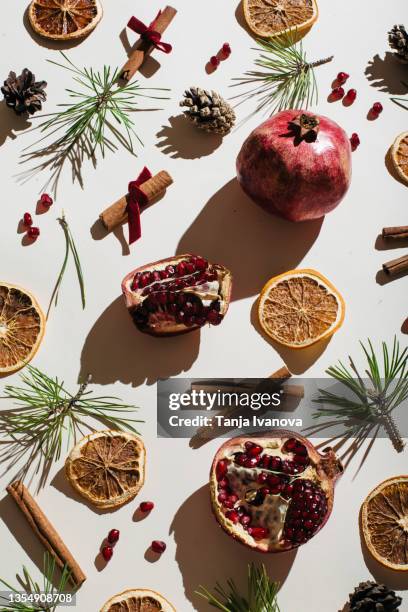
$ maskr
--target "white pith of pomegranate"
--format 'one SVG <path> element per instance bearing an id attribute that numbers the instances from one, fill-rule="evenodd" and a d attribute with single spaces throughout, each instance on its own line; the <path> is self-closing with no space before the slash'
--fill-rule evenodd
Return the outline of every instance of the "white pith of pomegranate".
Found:
<path id="1" fill-rule="evenodd" d="M 202 257 L 196 255 L 186 254 L 151 263 L 135 270 L 126 276 L 122 283 L 122 289 L 128 309 L 136 326 L 140 331 L 154 335 L 161 336 L 180 334 L 198 329 L 206 324 L 220 325 L 229 307 L 232 280 L 230 272 L 221 265 L 211 263 Z"/>
<path id="2" fill-rule="evenodd" d="M 244 544 L 261 552 L 283 552 L 297 547 L 307 542 L 325 525 L 332 511 L 335 482 L 344 469 L 332 449 L 326 449 L 322 454 L 305 438 L 293 432 L 275 429 L 271 434 L 257 433 L 231 439 L 222 445 L 214 459 L 210 476 L 211 502 L 217 520 L 227 533 Z"/>

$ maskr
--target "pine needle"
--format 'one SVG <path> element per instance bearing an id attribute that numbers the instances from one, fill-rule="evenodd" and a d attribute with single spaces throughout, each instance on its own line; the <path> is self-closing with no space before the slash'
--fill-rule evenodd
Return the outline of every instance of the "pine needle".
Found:
<path id="1" fill-rule="evenodd" d="M 67 605 L 57 600 L 59 595 L 66 593 L 71 573 L 66 565 L 60 574 L 57 586 L 53 587 L 57 571 L 56 562 L 54 558 L 46 551 L 44 558 L 43 581 L 42 588 L 31 576 L 24 565 L 22 571 L 22 576 L 17 576 L 21 586 L 24 585 L 24 592 L 21 588 L 15 588 L 0 578 L 0 584 L 12 594 L 18 595 L 23 594 L 29 596 L 29 602 L 12 601 L 4 595 L 0 595 L 0 599 L 1 611 L 30 612 L 54 612 L 59 605 Z M 43 602 L 42 604 L 41 599 L 44 595 L 51 599 L 51 603 Z"/>
<path id="2" fill-rule="evenodd" d="M 42 476 L 41 484 L 45 484 L 50 466 L 60 458 L 63 450 L 63 440 L 66 433 L 66 449 L 76 442 L 78 434 L 82 436 L 91 431 L 96 431 L 92 421 L 97 420 L 107 428 L 117 430 L 128 430 L 137 434 L 133 424 L 143 422 L 130 417 L 138 409 L 131 405 L 121 403 L 117 397 L 95 397 L 87 388 L 91 381 L 90 377 L 85 383 L 81 384 L 76 394 L 69 393 L 64 386 L 64 382 L 56 378 L 51 378 L 29 364 L 20 377 L 23 386 L 6 385 L 3 399 L 14 400 L 18 407 L 0 413 L 0 428 L 4 433 L 5 440 L 0 443 L 6 448 L 0 455 L 0 462 L 8 461 L 4 473 L 8 473 L 11 467 L 18 461 L 24 461 L 24 465 L 12 479 L 19 478 L 33 468 L 35 474 L 40 472 Z"/>
<path id="3" fill-rule="evenodd" d="M 247 597 L 245 597 L 240 594 L 233 580 L 227 580 L 227 589 L 223 587 L 218 583 L 215 588 L 216 595 L 212 594 L 209 590 L 204 587 L 200 586 L 200 590 L 195 593 L 207 600 L 210 605 L 224 612 L 279 612 L 279 607 L 277 601 L 277 595 L 279 587 L 277 583 L 271 581 L 264 565 L 257 566 L 252 562 L 248 567 Z"/>
<path id="4" fill-rule="evenodd" d="M 232 86 L 252 86 L 248 90 L 231 98 L 240 100 L 237 106 L 255 97 L 259 100 L 255 110 L 252 114 L 263 111 L 267 114 L 271 115 L 282 110 L 291 109 L 307 109 L 318 101 L 318 90 L 315 75 L 315 68 L 331 61 L 333 56 L 314 62 L 308 62 L 302 43 L 296 43 L 296 30 L 288 33 L 280 39 L 258 40 L 258 47 L 253 50 L 261 54 L 254 62 L 258 69 L 247 71 L 244 77 L 233 79 L 238 82 Z"/>
<path id="5" fill-rule="evenodd" d="M 65 253 L 63 263 L 52 294 L 47 312 L 47 320 L 53 303 L 56 307 L 58 303 L 59 292 L 64 276 L 68 262 L 70 253 L 71 253 L 74 261 L 78 279 L 80 289 L 82 308 L 85 309 L 86 304 L 84 278 L 81 265 L 77 249 L 70 229 L 67 221 L 66 220 L 64 212 L 62 212 L 62 217 L 58 219 L 59 222 L 64 232 L 65 240 Z"/>

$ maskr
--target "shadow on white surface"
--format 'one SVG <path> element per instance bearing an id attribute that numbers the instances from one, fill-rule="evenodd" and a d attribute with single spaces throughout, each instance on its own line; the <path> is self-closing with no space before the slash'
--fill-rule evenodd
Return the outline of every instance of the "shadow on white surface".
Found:
<path id="1" fill-rule="evenodd" d="M 0 103 L 0 146 L 4 144 L 8 138 L 13 140 L 17 138 L 18 133 L 29 129 L 33 125 L 23 116 L 18 116 L 13 109 L 8 107 L 4 99 Z"/>
<path id="2" fill-rule="evenodd" d="M 324 340 L 304 349 L 298 350 L 291 349 L 273 341 L 263 330 L 260 325 L 258 315 L 258 306 L 259 298 L 257 298 L 254 303 L 251 309 L 251 324 L 262 338 L 279 354 L 287 367 L 292 374 L 301 374 L 308 370 L 323 354 L 331 340 L 331 338 Z"/>
<path id="3" fill-rule="evenodd" d="M 172 158 L 195 159 L 210 155 L 222 144 L 223 139 L 221 135 L 208 133 L 198 129 L 182 114 L 169 117 L 169 125 L 162 126 L 162 128 L 156 135 L 159 140 L 156 146 L 165 154 Z"/>
<path id="4" fill-rule="evenodd" d="M 171 524 L 170 531 L 174 536 L 177 547 L 176 558 L 183 580 L 186 598 L 191 602 L 193 609 L 201 612 L 214 610 L 201 598 L 194 592 L 202 585 L 212 590 L 218 581 L 224 582 L 230 576 L 244 591 L 247 581 L 247 567 L 249 562 L 264 563 L 271 578 L 281 584 L 285 582 L 296 556 L 296 550 L 286 553 L 266 555 L 252 551 L 234 540 L 225 533 L 217 523 L 210 509 L 210 500 L 209 485 L 205 485 L 199 489 L 188 498 L 178 510 Z"/>
<path id="5" fill-rule="evenodd" d="M 407 74 L 406 65 L 399 61 L 392 52 L 386 52 L 383 59 L 377 54 L 369 62 L 366 68 L 365 73 L 371 86 L 376 88 L 383 92 L 395 95 L 402 95 L 408 93 L 408 87 L 403 84 L 407 82 Z"/>
<path id="6" fill-rule="evenodd" d="M 177 248 L 177 254 L 192 252 L 199 254 L 214 262 L 224 264 L 233 273 L 233 286 L 232 299 L 237 300 L 258 294 L 269 279 L 273 276 L 296 267 L 303 259 L 319 235 L 323 222 L 323 218 L 312 222 L 292 223 L 269 214 L 252 202 L 244 193 L 235 177 L 218 191 L 209 201 L 182 237 Z"/>
<path id="7" fill-rule="evenodd" d="M 81 356 L 80 381 L 91 373 L 93 383 L 100 384 L 112 384 L 119 381 L 125 384 L 131 384 L 136 387 L 144 383 L 151 385 L 155 384 L 159 379 L 170 377 L 189 370 L 199 354 L 200 340 L 200 332 L 197 331 L 180 336 L 165 338 L 156 338 L 139 332 L 133 323 L 128 313 L 121 295 L 103 312 L 90 331 L 83 347 Z"/>
<path id="8" fill-rule="evenodd" d="M 67 479 L 65 473 L 65 469 L 63 468 L 59 470 L 51 481 L 51 486 L 52 486 L 66 497 L 71 499 L 78 503 L 80 503 L 87 507 L 94 512 L 99 515 L 108 514 L 114 513 L 117 509 L 113 508 L 103 509 L 97 507 L 87 502 L 87 500 L 79 495 L 70 484 Z"/>

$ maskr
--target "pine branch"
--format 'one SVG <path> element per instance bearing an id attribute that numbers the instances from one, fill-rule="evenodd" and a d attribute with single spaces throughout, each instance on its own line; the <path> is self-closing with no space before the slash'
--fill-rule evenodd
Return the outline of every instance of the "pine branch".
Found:
<path id="1" fill-rule="evenodd" d="M 224 589 L 218 582 L 215 588 L 216 595 L 212 594 L 209 590 L 201 586 L 197 594 L 206 600 L 212 606 L 224 612 L 279 612 L 279 607 L 277 601 L 278 584 L 271 581 L 264 565 L 257 566 L 252 562 L 248 567 L 247 597 L 245 597 L 240 594 L 233 580 L 227 580 L 228 589 Z"/>
<path id="2" fill-rule="evenodd" d="M 133 405 L 123 404 L 115 397 L 96 397 L 87 389 L 90 382 L 90 378 L 80 386 L 76 394 L 69 393 L 58 378 L 52 379 L 30 364 L 20 376 L 23 386 L 6 385 L 4 399 L 15 400 L 17 408 L 0 413 L 0 428 L 4 433 L 5 439 L 1 443 L 5 448 L 0 454 L 0 462 L 8 462 L 3 473 L 7 473 L 17 461 L 24 461 L 24 466 L 13 478 L 22 479 L 31 470 L 41 474 L 41 484 L 45 484 L 51 464 L 61 457 L 66 433 L 66 449 L 76 442 L 78 434 L 84 435 L 96 429 L 92 423 L 95 419 L 110 429 L 130 431 L 137 434 L 133 424 L 143 422 L 130 417 L 136 409 Z"/>
<path id="3" fill-rule="evenodd" d="M 349 435 L 364 427 L 368 424 L 373 428 L 377 425 L 383 425 L 397 452 L 402 452 L 405 445 L 392 414 L 393 410 L 408 398 L 408 347 L 401 351 L 399 343 L 395 337 L 392 348 L 388 348 L 385 342 L 382 343 L 382 362 L 381 366 L 370 340 L 367 347 L 360 341 L 368 366 L 363 376 L 358 371 L 351 357 L 349 357 L 350 365 L 350 370 L 340 362 L 338 366 L 331 366 L 326 373 L 345 386 L 354 397 L 352 399 L 320 389 L 320 397 L 314 402 L 325 406 L 314 413 L 313 418 L 329 417 L 342 422 Z"/>
<path id="4" fill-rule="evenodd" d="M 244 77 L 234 79 L 237 83 L 232 86 L 251 85 L 250 89 L 231 98 L 240 100 L 238 105 L 255 97 L 259 99 L 256 109 L 252 114 L 262 111 L 270 115 L 285 109 L 307 109 L 318 101 L 318 92 L 314 69 L 333 60 L 333 56 L 313 62 L 308 62 L 302 43 L 296 44 L 296 30 L 279 39 L 258 40 L 259 47 L 253 50 L 260 52 L 260 56 L 255 60 L 255 64 L 259 69 L 246 72 Z"/>
<path id="5" fill-rule="evenodd" d="M 31 576 L 25 566 L 23 566 L 22 577 L 18 576 L 19 585 L 24 585 L 24 592 L 33 600 L 28 603 L 15 601 L 11 602 L 4 596 L 0 596 L 1 611 L 30 612 L 54 612 L 60 604 L 58 601 L 58 596 L 66 592 L 69 583 L 70 571 L 66 565 L 60 574 L 57 586 L 53 587 L 57 571 L 56 562 L 47 551 L 44 556 L 43 583 L 42 588 Z M 22 592 L 20 588 L 15 588 L 0 578 L 0 583 L 8 591 L 16 595 Z M 39 597 L 43 594 L 48 595 L 53 598 L 51 603 L 42 603 Z"/>
<path id="6" fill-rule="evenodd" d="M 115 152 L 121 146 L 135 155 L 135 141 L 144 146 L 136 131 L 136 123 L 131 116 L 138 110 L 138 98 L 167 99 L 160 96 L 152 95 L 143 92 L 162 91 L 169 91 L 163 88 L 142 88 L 137 81 L 123 84 L 119 82 L 119 70 L 105 65 L 102 71 L 95 71 L 91 68 L 80 69 L 74 65 L 65 53 L 61 52 L 66 64 L 49 60 L 50 63 L 72 73 L 73 80 L 80 88 L 66 90 L 71 101 L 64 104 L 58 104 L 63 110 L 47 115 L 43 115 L 44 121 L 36 128 L 44 135 L 27 149 L 23 156 L 23 162 L 36 161 L 35 166 L 19 175 L 24 183 L 39 172 L 46 170 L 50 171 L 50 176 L 44 186 L 44 190 L 50 186 L 55 195 L 60 176 L 67 161 L 71 163 L 73 176 L 82 184 L 81 167 L 85 158 L 93 160 L 95 166 L 97 151 L 104 157 L 107 151 Z"/>

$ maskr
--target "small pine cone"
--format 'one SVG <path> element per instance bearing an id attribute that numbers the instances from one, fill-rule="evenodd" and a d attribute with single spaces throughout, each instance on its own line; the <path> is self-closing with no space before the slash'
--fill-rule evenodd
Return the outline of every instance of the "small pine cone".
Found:
<path id="1" fill-rule="evenodd" d="M 26 68 L 17 78 L 16 72 L 10 72 L 8 77 L 1 88 L 3 94 L 7 105 L 15 111 L 17 115 L 27 114 L 32 115 L 42 109 L 42 104 L 46 99 L 46 92 L 44 91 L 47 86 L 45 81 L 36 82 L 34 74 Z"/>
<path id="2" fill-rule="evenodd" d="M 402 601 L 401 597 L 397 596 L 395 592 L 389 589 L 385 586 L 371 581 L 361 582 L 355 589 L 354 593 L 350 595 L 350 612 L 391 612 L 398 611 Z"/>
<path id="3" fill-rule="evenodd" d="M 389 33 L 389 43 L 391 48 L 394 49 L 396 56 L 401 60 L 408 63 L 408 33 L 403 25 L 395 25 Z"/>
<path id="4" fill-rule="evenodd" d="M 208 132 L 224 135 L 228 134 L 231 130 L 235 123 L 236 117 L 234 110 L 220 95 L 213 91 L 210 92 L 196 87 L 192 87 L 185 92 L 185 98 L 180 102 L 180 106 L 188 108 L 183 112 L 197 127 Z"/>

